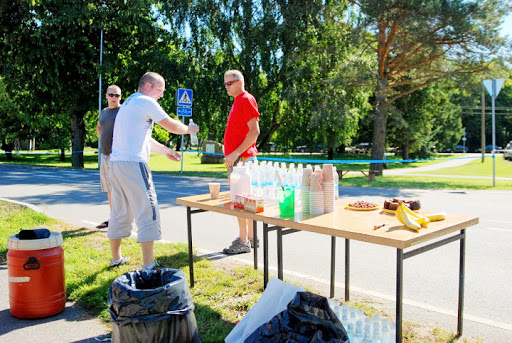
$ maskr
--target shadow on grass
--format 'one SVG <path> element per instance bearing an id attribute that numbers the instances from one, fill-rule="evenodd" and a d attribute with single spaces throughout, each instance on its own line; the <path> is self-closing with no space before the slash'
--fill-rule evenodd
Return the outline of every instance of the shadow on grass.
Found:
<path id="1" fill-rule="evenodd" d="M 198 328 L 199 335 L 203 343 L 212 342 L 223 342 L 224 340 L 234 327 L 236 324 L 223 319 L 219 313 L 207 306 L 195 304 L 194 312 Z"/>
<path id="2" fill-rule="evenodd" d="M 76 238 L 88 236 L 96 234 L 102 231 L 96 229 L 92 229 L 81 227 L 83 228 L 78 228 L 74 230 L 70 230 L 62 231 L 61 233 L 63 237 L 63 240 Z"/>

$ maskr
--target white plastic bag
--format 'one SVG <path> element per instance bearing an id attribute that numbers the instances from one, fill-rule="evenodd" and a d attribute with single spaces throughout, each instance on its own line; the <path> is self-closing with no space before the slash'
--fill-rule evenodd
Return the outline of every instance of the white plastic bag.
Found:
<path id="1" fill-rule="evenodd" d="M 234 328 L 225 339 L 225 343 L 241 343 L 263 324 L 268 322 L 276 315 L 286 309 L 288 304 L 295 296 L 297 292 L 303 292 L 306 290 L 302 287 L 297 287 L 272 277 L 258 302 L 252 307 L 241 321 Z"/>

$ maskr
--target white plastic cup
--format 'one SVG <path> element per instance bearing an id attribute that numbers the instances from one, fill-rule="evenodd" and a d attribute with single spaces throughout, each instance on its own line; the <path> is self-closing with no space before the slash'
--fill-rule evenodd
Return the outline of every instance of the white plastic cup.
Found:
<path id="1" fill-rule="evenodd" d="M 210 195 L 211 199 L 217 199 L 219 198 L 220 188 L 220 183 L 208 183 L 209 187 Z"/>

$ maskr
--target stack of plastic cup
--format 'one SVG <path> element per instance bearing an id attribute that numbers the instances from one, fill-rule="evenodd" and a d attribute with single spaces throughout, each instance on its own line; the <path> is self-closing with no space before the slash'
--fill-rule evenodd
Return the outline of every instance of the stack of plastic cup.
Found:
<path id="1" fill-rule="evenodd" d="M 321 182 L 322 176 L 321 170 L 320 172 L 315 172 L 311 174 L 310 187 L 309 197 L 310 203 L 310 213 L 314 215 L 319 215 L 324 213 L 324 193 Z"/>
<path id="2" fill-rule="evenodd" d="M 302 186 L 302 190 L 301 194 L 302 200 L 302 212 L 307 213 L 311 212 L 310 211 L 310 209 L 309 198 L 310 198 L 309 193 L 309 186 Z"/>
<path id="3" fill-rule="evenodd" d="M 305 213 L 310 213 L 310 177 L 313 172 L 312 168 L 307 167 L 309 168 L 307 168 L 303 170 L 302 183 L 302 211 Z"/>
<path id="4" fill-rule="evenodd" d="M 323 180 L 322 182 L 322 186 L 324 193 L 324 212 L 326 213 L 333 212 L 335 207 L 335 190 L 334 173 L 332 164 L 323 164 L 322 176 Z"/>

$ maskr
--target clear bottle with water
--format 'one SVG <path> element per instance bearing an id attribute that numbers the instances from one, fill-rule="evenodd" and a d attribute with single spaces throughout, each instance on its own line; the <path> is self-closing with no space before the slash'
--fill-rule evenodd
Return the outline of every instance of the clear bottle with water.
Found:
<path id="1" fill-rule="evenodd" d="M 356 331 L 355 326 L 351 323 L 350 322 L 347 326 L 347 327 L 346 331 L 350 342 L 352 342 L 354 341 L 354 337 L 356 333 Z"/>
<path id="2" fill-rule="evenodd" d="M 363 340 L 364 339 L 362 327 L 360 326 L 356 326 L 356 331 L 355 335 L 354 335 L 352 340 L 349 341 L 352 343 L 361 343 Z"/>
<path id="3" fill-rule="evenodd" d="M 197 134 L 193 133 L 195 134 L 190 134 L 190 139 L 191 145 L 196 146 L 198 145 L 198 139 Z M 191 124 L 194 124 L 193 120 L 191 119 L 190 118 L 189 125 Z"/>
<path id="4" fill-rule="evenodd" d="M 364 335 L 364 337 L 362 341 L 360 342 L 365 343 L 372 343 L 372 333 L 368 331 L 366 331 Z"/>
<path id="5" fill-rule="evenodd" d="M 392 336 L 391 338 L 390 333 L 388 325 L 383 324 L 381 334 L 381 342 L 384 343 L 392 343 L 393 341 Z"/>
<path id="6" fill-rule="evenodd" d="M 382 336 L 381 332 L 380 327 L 378 327 L 374 325 L 374 328 L 372 338 L 372 343 L 382 343 Z"/>

